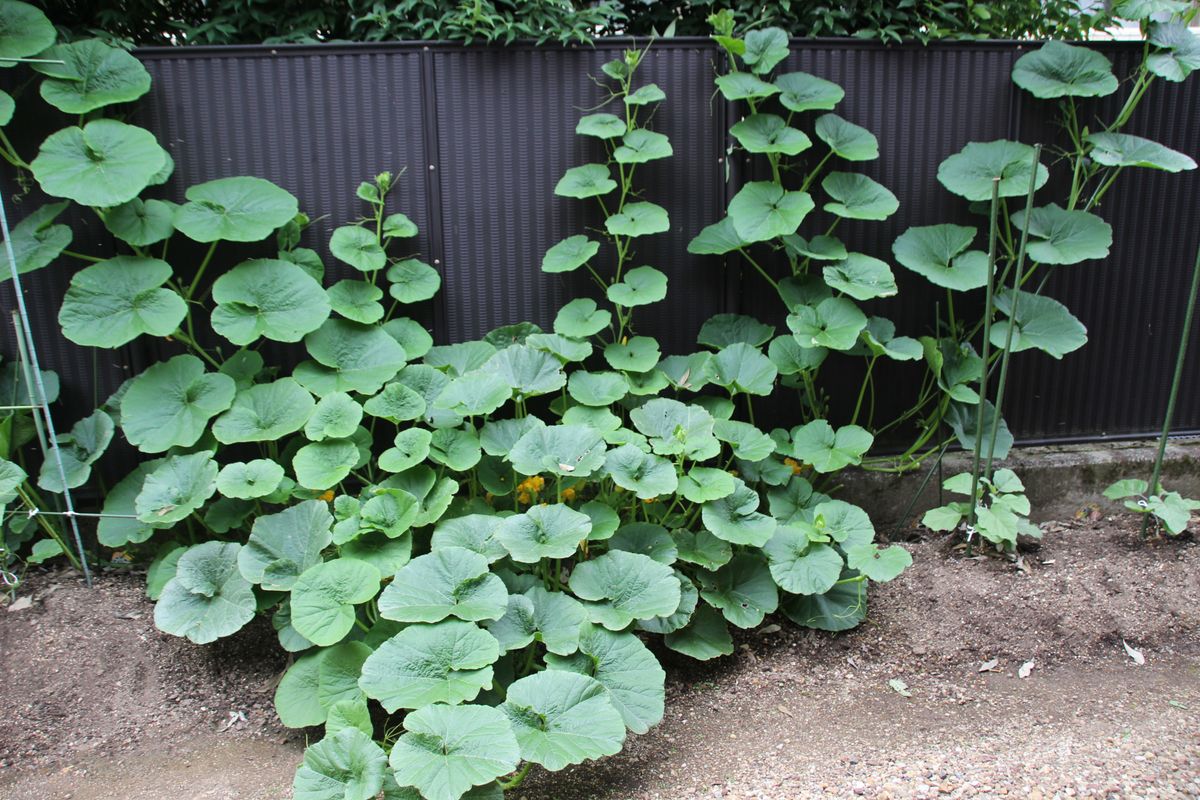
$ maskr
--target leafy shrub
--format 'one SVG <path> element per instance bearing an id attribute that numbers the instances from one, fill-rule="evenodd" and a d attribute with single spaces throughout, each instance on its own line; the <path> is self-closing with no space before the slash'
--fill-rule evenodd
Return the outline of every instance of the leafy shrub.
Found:
<path id="1" fill-rule="evenodd" d="M 14 55 L 40 53 L 41 97 L 79 122 L 50 135 L 30 162 L 7 152 L 49 194 L 92 209 L 123 247 L 124 255 L 92 261 L 73 276 L 58 314 L 63 333 L 76 344 L 111 349 L 146 335 L 173 340 L 176 354 L 145 369 L 70 434 L 81 482 L 116 430 L 148 457 L 107 493 L 97 534 L 105 547 L 158 547 L 147 578 L 158 628 L 201 644 L 234 634 L 258 615 L 269 615 L 284 649 L 297 655 L 275 695 L 280 719 L 292 727 L 325 726 L 326 737 L 309 748 L 294 781 L 296 797 L 490 797 L 519 783 L 534 763 L 551 770 L 618 752 L 628 732 L 643 733 L 663 718 L 664 672 L 640 634 L 659 635 L 665 647 L 699 660 L 732 653 L 731 627 L 753 628 L 778 609 L 802 625 L 841 631 L 863 620 L 868 580 L 890 580 L 911 562 L 901 547 L 880 547 L 866 512 L 821 492 L 810 483 L 859 460 L 870 439 L 816 428 L 765 432 L 753 425 L 750 398 L 772 393 L 779 370 L 762 350 L 771 329 L 725 314 L 704 325 L 699 353 L 664 357 L 655 340 L 638 332 L 636 315 L 667 297 L 667 276 L 634 260 L 640 240 L 669 229 L 669 215 L 634 181 L 640 165 L 672 156 L 670 140 L 646 126 L 663 90 L 635 81 L 642 50 L 606 65 L 612 111 L 586 114 L 578 124 L 597 161 L 568 169 L 555 194 L 599 203 L 603 229 L 569 237 L 544 254 L 545 271 L 587 270 L 606 300 L 575 299 L 561 309 L 550 333 L 528 323 L 502 327 L 480 340 L 440 346 L 401 308 L 428 301 L 441 287 L 437 271 L 407 251 L 417 226 L 388 202 L 396 177 L 384 172 L 357 188 L 366 213 L 334 230 L 328 248 L 351 278 L 333 281 L 316 253 L 299 245 L 308 221 L 289 192 L 256 177 L 229 177 L 189 187 L 182 205 L 140 196 L 171 174 L 172 161 L 148 131 L 96 112 L 137 98 L 150 88 L 145 70 L 130 55 L 92 39 L 65 45 L 29 42 Z M 65 202 L 34 213 L 38 255 L 18 265 L 27 271 L 48 265 L 70 242 L 48 234 Z M 210 279 L 218 250 L 275 238 L 275 256 L 246 260 Z M 297 345 L 308 356 L 285 376 L 255 348 L 268 341 Z M 201 244 L 204 255 L 191 275 L 179 274 L 167 260 L 178 238 Z M 7 0 L 3 13 L 27 13 L 29 7 Z M 74 80 L 104 69 L 108 81 Z"/>
<path id="2" fill-rule="evenodd" d="M 1027 38 L 1081 39 L 1112 21 L 1106 14 L 1085 11 L 1077 0 L 995 0 L 991 2 L 861 2 L 828 4 L 787 2 L 647 2 L 643 0 L 607 0 L 597 3 L 566 0 L 482 0 L 478 2 L 441 2 L 418 0 L 383 3 L 378 0 L 289 0 L 282 2 L 231 0 L 197 3 L 126 2 L 118 5 L 40 0 L 45 13 L 74 38 L 100 35 L 136 45 L 312 42 L 341 40 L 372 41 L 437 39 L 466 42 L 510 42 L 516 39 L 562 42 L 588 42 L 602 36 L 652 36 L 670 31 L 678 35 L 707 35 L 709 15 L 720 8 L 731 8 L 740 29 L 779 27 L 798 37 L 851 36 L 889 41 L 971 38 L 994 39 Z"/>

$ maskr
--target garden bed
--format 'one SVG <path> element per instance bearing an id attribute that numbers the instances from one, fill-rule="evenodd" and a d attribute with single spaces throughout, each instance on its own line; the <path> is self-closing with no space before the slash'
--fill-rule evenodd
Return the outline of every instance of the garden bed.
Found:
<path id="1" fill-rule="evenodd" d="M 858 793 L 871 797 L 1067 794 L 1082 796 L 1195 796 L 1200 790 L 1200 550 L 1196 540 L 1142 543 L 1132 522 L 1095 515 L 1085 520 L 1049 523 L 1043 547 L 1024 553 L 1022 570 L 1000 559 L 970 560 L 941 540 L 912 541 L 913 567 L 896 580 L 873 590 L 870 616 L 861 628 L 841 636 L 801 630 L 782 620 L 739 637 L 735 655 L 700 667 L 662 652 L 669 676 L 667 718 L 615 758 L 550 776 L 535 771 L 518 798 L 787 798 Z M 156 631 L 139 576 L 108 572 L 91 593 L 67 572 L 31 576 L 27 584 L 32 607 L 0 614 L 0 705 L 0 793 L 12 800 L 43 798 L 154 800 L 187 785 L 193 798 L 278 798 L 300 757 L 304 736 L 277 726 L 269 698 L 284 666 L 268 626 L 257 624 L 214 646 L 200 648 Z M 1144 654 L 1146 665 L 1134 665 L 1122 641 Z M 902 680 L 912 697 L 904 697 L 888 682 Z M 1034 664 L 1026 679 L 1016 673 L 1028 660 Z M 994 659 L 995 671 L 978 671 Z"/>

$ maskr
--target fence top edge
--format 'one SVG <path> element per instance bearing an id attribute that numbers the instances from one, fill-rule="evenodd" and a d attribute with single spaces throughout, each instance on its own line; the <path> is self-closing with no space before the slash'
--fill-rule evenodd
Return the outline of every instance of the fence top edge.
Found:
<path id="1" fill-rule="evenodd" d="M 644 37 L 610 37 L 596 40 L 593 44 L 559 43 L 538 44 L 521 40 L 508 44 L 465 44 L 443 41 L 410 40 L 381 42 L 359 42 L 345 41 L 318 43 L 158 46 L 140 47 L 133 51 L 142 60 L 155 60 L 224 57 L 296 57 L 309 55 L 415 53 L 426 51 L 444 53 L 493 53 L 507 51 L 573 52 L 578 51 L 619 52 L 633 45 L 644 45 L 651 40 Z M 838 49 L 879 52 L 906 51 L 1018 51 L 1042 45 L 1042 40 L 940 40 L 928 43 L 913 41 L 887 43 L 850 37 L 792 38 L 791 45 L 795 51 Z M 654 50 L 701 50 L 718 52 L 720 48 L 708 37 L 688 36 L 655 39 Z M 1139 49 L 1145 44 L 1139 40 L 1074 41 L 1080 45 L 1116 52 Z"/>

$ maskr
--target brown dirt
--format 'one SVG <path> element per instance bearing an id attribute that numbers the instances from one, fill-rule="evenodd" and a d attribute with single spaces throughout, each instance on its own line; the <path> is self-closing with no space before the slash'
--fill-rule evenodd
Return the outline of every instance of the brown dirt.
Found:
<path id="1" fill-rule="evenodd" d="M 1200 797 L 1200 543 L 1189 540 L 1141 543 L 1129 521 L 1107 519 L 1049 524 L 1044 546 L 1023 556 L 1024 570 L 997 558 L 968 559 L 939 540 L 909 543 L 915 565 L 894 583 L 873 590 L 869 620 L 844 636 L 797 630 L 783 619 L 739 637 L 735 656 L 702 666 L 663 652 L 669 676 L 666 720 L 646 736 L 632 737 L 620 756 L 550 776 L 536 771 L 516 796 L 534 800 L 656 800 L 668 798 L 936 797 Z M 279 728 L 269 708 L 273 684 L 284 664 L 265 625 L 216 646 L 197 648 L 155 631 L 137 577 L 107 576 L 89 593 L 66 575 L 33 578 L 34 607 L 0 616 L 0 798 L 8 800 L 159 800 L 163 797 L 258 800 L 284 798 L 300 751 L 297 737 Z M 1146 665 L 1134 665 L 1121 641 L 1144 652 Z M 891 679 L 903 680 L 913 696 L 905 698 L 888 686 Z M 998 660 L 995 672 L 978 672 L 982 661 Z M 1035 662 L 1027 679 L 1016 675 L 1026 661 Z M 231 711 L 247 718 L 228 727 Z"/>

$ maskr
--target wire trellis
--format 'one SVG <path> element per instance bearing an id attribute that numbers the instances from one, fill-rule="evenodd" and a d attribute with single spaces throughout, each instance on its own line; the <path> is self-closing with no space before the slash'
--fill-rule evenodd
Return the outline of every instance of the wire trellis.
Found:
<path id="1" fill-rule="evenodd" d="M 57 512 L 31 507 L 26 512 L 31 519 L 39 515 L 61 516 L 68 520 L 86 584 L 92 587 L 92 577 L 78 522 L 80 516 L 94 517 L 107 516 L 100 514 L 82 514 L 76 511 L 46 391 L 14 250 L 3 193 L 0 191 L 0 230 L 3 234 L 5 254 L 9 266 L 17 308 L 13 320 L 26 391 L 32 403 L 24 406 L 8 406 L 5 410 L 31 410 L 38 440 L 45 458 L 53 458 L 62 484 L 65 511 Z M 3 582 L 10 585 L 9 576 L 5 571 Z"/>

